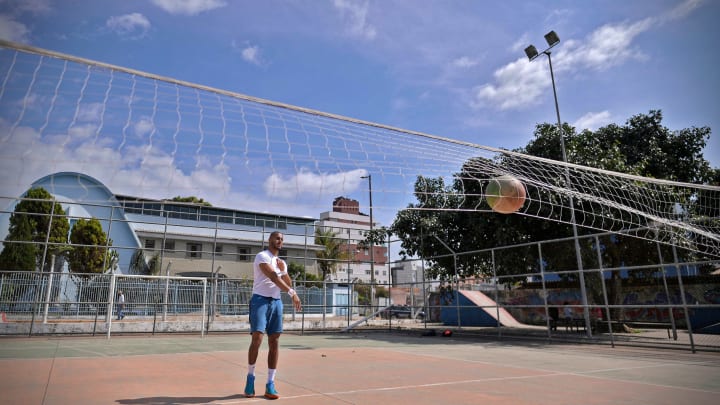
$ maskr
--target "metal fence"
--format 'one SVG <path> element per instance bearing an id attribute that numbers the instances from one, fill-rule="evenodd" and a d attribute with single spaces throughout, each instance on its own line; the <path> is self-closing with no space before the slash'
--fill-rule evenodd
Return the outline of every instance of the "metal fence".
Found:
<path id="1" fill-rule="evenodd" d="M 681 271 L 677 281 L 653 285 L 625 283 L 622 303 L 618 304 L 591 300 L 582 305 L 579 288 L 571 283 L 535 281 L 512 285 L 501 277 L 492 283 L 461 282 L 448 284 L 427 280 L 393 286 L 376 285 L 378 301 L 373 305 L 362 301 L 364 284 L 345 284 L 315 283 L 306 287 L 297 281 L 296 289 L 303 300 L 303 311 L 296 314 L 288 297 L 284 294 L 285 330 L 306 331 L 346 331 L 356 329 L 404 330 L 430 335 L 449 328 L 455 332 L 500 339 L 529 338 L 547 341 L 582 341 L 601 344 L 642 345 L 709 351 L 720 350 L 720 332 L 718 328 L 719 305 L 715 304 L 720 287 L 712 278 L 693 275 Z M 251 281 L 192 277 L 70 274 L 66 273 L 0 272 L 0 310 L 3 316 L 0 334 L 13 335 L 82 334 L 145 333 L 179 332 L 205 334 L 209 332 L 249 332 L 248 313 L 252 287 Z M 125 296 L 124 318 L 118 322 L 116 299 L 120 290 Z M 558 320 L 552 320 L 553 307 L 559 308 Z M 572 314 L 566 320 L 563 306 Z"/>

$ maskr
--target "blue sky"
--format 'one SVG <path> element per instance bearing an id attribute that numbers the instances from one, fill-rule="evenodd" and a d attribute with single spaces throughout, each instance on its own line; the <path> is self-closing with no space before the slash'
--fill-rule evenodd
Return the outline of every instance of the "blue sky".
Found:
<path id="1" fill-rule="evenodd" d="M 623 124 L 630 116 L 661 108 L 666 126 L 674 130 L 695 126 L 710 126 L 715 134 L 720 126 L 720 83 L 716 37 L 720 39 L 720 2 L 699 0 L 591 1 L 446 1 L 412 0 L 354 1 L 348 0 L 266 1 L 196 0 L 100 1 L 0 0 L 0 38 L 246 95 L 467 142 L 510 149 L 527 145 L 537 122 L 556 122 L 547 58 L 528 62 L 523 50 L 529 44 L 545 49 L 544 34 L 554 29 L 562 40 L 552 53 L 562 120 L 580 129 L 594 129 L 612 123 Z M 354 180 L 328 191 L 349 195 L 367 206 L 365 182 Z M 80 167 L 93 172 L 115 192 L 132 194 L 132 187 L 113 176 L 98 174 L 87 161 Z M 329 194 L 295 213 L 314 216 L 330 208 L 332 198 Z M 720 166 L 720 142 L 714 133 L 704 153 L 714 166 Z M 240 196 L 227 190 L 233 183 L 216 186 L 230 199 L 209 195 L 206 199 L 227 207 Z M 52 168 L 23 168 L 23 177 L 36 179 Z M 245 196 L 249 210 L 262 208 L 261 195 Z M 203 177 L 195 177 L 193 181 L 208 181 L 215 173 L 211 170 Z M 278 177 L 301 184 L 303 176 Z M 372 173 L 371 168 L 357 168 L 353 175 Z M 8 186 L 1 194 L 16 192 Z M 382 191 L 382 181 L 372 185 Z M 73 167 L 55 164 L 52 169 Z M 303 172 L 312 183 L 312 173 Z M 390 221 L 390 214 L 380 219 Z"/>

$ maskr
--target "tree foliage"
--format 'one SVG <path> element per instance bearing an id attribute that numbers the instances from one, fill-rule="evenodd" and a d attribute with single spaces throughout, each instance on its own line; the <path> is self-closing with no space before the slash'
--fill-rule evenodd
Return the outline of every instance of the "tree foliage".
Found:
<path id="1" fill-rule="evenodd" d="M 288 273 L 291 279 L 303 286 L 308 287 L 315 287 L 322 288 L 322 279 L 316 275 L 311 273 L 307 273 L 305 266 L 301 264 L 296 262 L 290 261 L 288 264 Z"/>
<path id="2" fill-rule="evenodd" d="M 60 204 L 53 201 L 53 196 L 43 188 L 32 188 L 24 195 L 24 199 L 17 204 L 10 218 L 9 230 L 7 240 L 34 242 L 30 245 L 22 243 L 6 243 L 0 256 L 0 262 L 3 269 L 18 270 L 33 270 L 37 268 L 48 270 L 54 254 L 58 260 L 64 258 L 67 253 L 67 240 L 69 228 L 69 223 L 65 212 Z M 30 267 L 31 258 L 34 264 Z"/>
<path id="3" fill-rule="evenodd" d="M 8 242 L 4 242 L 4 248 L 0 256 L 0 269 L 8 270 L 32 271 L 35 269 L 38 246 L 28 242 L 32 240 L 32 224 L 27 215 L 21 215 L 15 220 L 14 227 L 11 228 L 7 238 Z M 22 241 L 26 243 L 13 243 L 8 241 Z"/>
<path id="4" fill-rule="evenodd" d="M 145 255 L 145 251 L 142 249 L 136 249 L 130 259 L 129 270 L 130 274 L 145 275 L 159 275 L 161 271 L 160 264 L 160 258 L 157 254 L 149 258 Z"/>
<path id="5" fill-rule="evenodd" d="M 103 230 L 100 221 L 95 218 L 87 219 L 79 219 L 75 224 L 70 235 L 70 240 L 73 245 L 73 247 L 69 254 L 68 261 L 71 272 L 84 274 L 91 273 L 102 273 L 111 268 L 112 262 L 112 253 L 108 246 L 112 246 L 112 241 L 107 238 L 106 234 Z"/>
<path id="6" fill-rule="evenodd" d="M 213 205 L 209 202 L 205 201 L 204 200 L 203 198 L 199 198 L 195 196 L 186 196 L 188 197 L 175 196 L 169 201 L 180 202 L 185 202 L 190 203 L 197 204 L 209 207 Z"/>

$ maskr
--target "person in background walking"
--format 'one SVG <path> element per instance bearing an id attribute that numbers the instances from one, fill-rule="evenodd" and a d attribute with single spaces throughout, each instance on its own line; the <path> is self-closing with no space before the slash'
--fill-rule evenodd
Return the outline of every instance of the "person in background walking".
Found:
<path id="1" fill-rule="evenodd" d="M 118 290 L 118 295 L 116 303 L 117 303 L 117 320 L 121 320 L 124 318 L 124 314 L 125 298 L 122 290 Z"/>

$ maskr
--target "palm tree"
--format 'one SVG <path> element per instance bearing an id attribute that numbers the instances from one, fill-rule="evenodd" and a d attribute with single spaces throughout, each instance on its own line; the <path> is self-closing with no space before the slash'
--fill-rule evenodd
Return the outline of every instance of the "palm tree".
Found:
<path id="1" fill-rule="evenodd" d="M 317 251 L 316 255 L 321 272 L 323 280 L 326 280 L 330 274 L 335 274 L 338 265 L 341 261 L 348 260 L 350 256 L 345 239 L 338 238 L 338 234 L 329 229 L 323 228 L 316 228 L 315 235 L 315 244 L 326 247 L 321 251 Z"/>
<path id="2" fill-rule="evenodd" d="M 133 254 L 130 261 L 129 269 L 131 274 L 145 275 L 148 274 L 148 267 L 144 252 L 142 249 L 136 249 Z"/>

